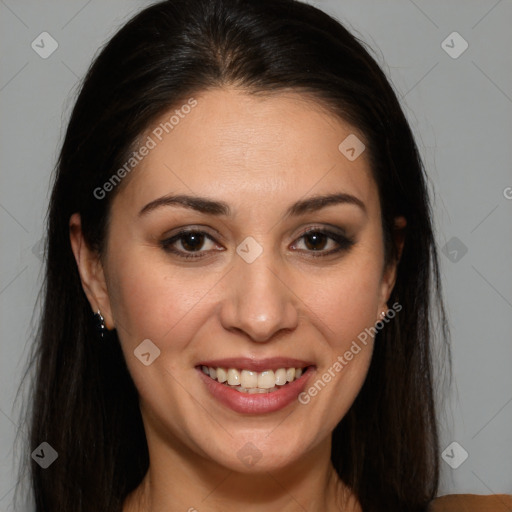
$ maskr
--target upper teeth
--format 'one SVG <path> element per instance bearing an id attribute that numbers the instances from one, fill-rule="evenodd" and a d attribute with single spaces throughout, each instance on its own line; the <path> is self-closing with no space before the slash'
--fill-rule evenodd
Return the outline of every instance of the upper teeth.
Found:
<path id="1" fill-rule="evenodd" d="M 270 389 L 276 386 L 282 386 L 299 378 L 302 374 L 303 368 L 280 368 L 276 370 L 266 370 L 262 372 L 257 372 L 243 369 L 241 370 L 230 368 L 228 369 L 220 367 L 214 368 L 212 367 L 202 366 L 202 371 L 207 375 L 221 383 L 226 383 L 232 386 L 240 386 L 244 389 L 251 389 L 255 388 L 266 389 Z"/>

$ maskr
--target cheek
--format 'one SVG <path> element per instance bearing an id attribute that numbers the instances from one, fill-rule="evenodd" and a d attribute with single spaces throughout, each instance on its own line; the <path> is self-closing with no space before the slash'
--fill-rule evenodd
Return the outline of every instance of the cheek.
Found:
<path id="1" fill-rule="evenodd" d="M 204 322 L 206 298 L 205 294 L 219 278 L 213 275 L 192 278 L 193 274 L 182 269 L 171 269 L 170 265 L 159 262 L 159 257 L 150 258 L 148 253 L 142 258 L 137 256 L 137 251 L 133 251 L 130 256 L 123 259 L 111 274 L 111 285 L 109 289 L 112 311 L 122 349 L 131 375 L 141 396 L 150 402 L 154 402 L 154 397 L 166 397 L 175 379 L 171 377 L 187 363 L 183 358 L 187 353 L 187 346 L 194 338 L 195 330 Z M 146 366 L 134 355 L 143 341 L 148 339 L 161 351 L 154 363 Z M 153 407 L 157 407 L 159 403 L 153 403 Z"/>
<path id="2" fill-rule="evenodd" d="M 373 350 L 372 329 L 377 319 L 378 295 L 380 285 L 381 267 L 377 258 L 361 258 L 353 261 L 329 279 L 318 279 L 318 287 L 310 287 L 318 291 L 313 295 L 309 295 L 308 302 L 315 315 L 322 320 L 318 324 L 327 343 L 322 353 L 321 364 L 314 379 L 299 398 L 299 403 L 315 408 L 317 417 L 315 424 L 321 436 L 331 432 L 348 411 L 364 384 L 371 361 Z"/>
<path id="3" fill-rule="evenodd" d="M 125 344 L 138 344 L 142 340 L 147 338 L 161 341 L 166 339 L 187 320 L 189 315 L 201 300 L 205 293 L 211 286 L 210 282 L 215 280 L 215 275 L 203 276 L 203 279 L 191 279 L 192 275 L 184 269 L 173 268 L 156 258 L 152 258 L 135 251 L 128 258 L 124 258 L 115 268 L 111 275 L 109 290 L 113 315 L 118 330 Z"/>
<path id="4" fill-rule="evenodd" d="M 323 322 L 327 338 L 331 340 L 332 348 L 341 348 L 353 339 L 366 328 L 375 324 L 378 315 L 381 269 L 381 265 L 376 261 L 362 260 L 356 261 L 349 263 L 334 274 L 330 275 L 328 279 L 321 277 L 316 280 L 308 282 L 307 304 Z"/>

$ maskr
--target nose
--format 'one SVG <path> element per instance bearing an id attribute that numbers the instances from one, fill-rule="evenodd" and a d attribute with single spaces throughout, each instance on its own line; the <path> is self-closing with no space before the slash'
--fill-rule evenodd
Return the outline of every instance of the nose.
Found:
<path id="1" fill-rule="evenodd" d="M 234 264 L 234 268 L 229 272 L 225 295 L 220 312 L 221 323 L 226 330 L 241 332 L 255 342 L 266 342 L 272 339 L 282 331 L 287 332 L 292 331 L 297 327 L 299 315 L 298 311 L 299 299 L 294 291 L 293 286 L 271 260 L 271 255 L 265 252 L 250 264 L 238 257 Z"/>

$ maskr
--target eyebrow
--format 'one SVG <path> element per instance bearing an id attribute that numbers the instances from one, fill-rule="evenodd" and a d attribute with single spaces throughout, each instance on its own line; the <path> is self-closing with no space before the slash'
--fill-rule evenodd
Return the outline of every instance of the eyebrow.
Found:
<path id="1" fill-rule="evenodd" d="M 181 195 L 167 195 L 156 199 L 145 205 L 139 213 L 139 216 L 144 215 L 161 207 L 176 206 L 192 209 L 201 213 L 219 216 L 231 216 L 231 210 L 228 204 L 222 201 L 213 200 L 205 197 L 194 196 L 179 194 Z M 337 193 L 333 194 L 319 195 L 300 200 L 291 205 L 285 213 L 285 217 L 301 215 L 305 213 L 317 211 L 326 207 L 339 204 L 348 204 L 357 206 L 366 214 L 367 212 L 365 204 L 356 196 L 346 193 Z"/>

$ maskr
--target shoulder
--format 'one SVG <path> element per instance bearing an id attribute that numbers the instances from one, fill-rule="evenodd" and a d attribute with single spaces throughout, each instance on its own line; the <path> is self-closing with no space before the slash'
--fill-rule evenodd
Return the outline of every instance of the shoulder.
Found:
<path id="1" fill-rule="evenodd" d="M 455 494 L 440 497 L 431 502 L 428 512 L 512 512 L 512 495 L 506 495 L 504 494 L 496 495 Z"/>

